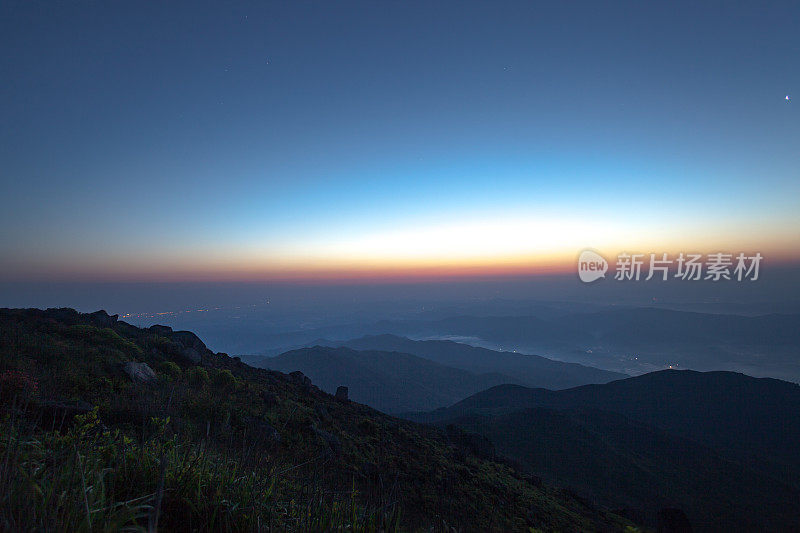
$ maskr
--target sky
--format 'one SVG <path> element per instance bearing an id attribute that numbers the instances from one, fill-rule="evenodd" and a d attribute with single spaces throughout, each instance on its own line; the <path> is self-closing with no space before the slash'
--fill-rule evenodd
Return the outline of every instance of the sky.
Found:
<path id="1" fill-rule="evenodd" d="M 760 251 L 770 263 L 800 264 L 800 5 L 795 2 L 368 2 L 54 2 L 5 0 L 0 10 L 0 282 L 130 281 L 135 282 L 445 278 L 466 275 L 528 275 L 566 271 L 584 247 L 604 252 Z"/>

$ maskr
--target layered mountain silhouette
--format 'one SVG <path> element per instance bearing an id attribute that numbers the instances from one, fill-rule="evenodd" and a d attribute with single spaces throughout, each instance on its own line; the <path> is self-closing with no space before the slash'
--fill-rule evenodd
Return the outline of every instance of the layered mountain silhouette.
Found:
<path id="1" fill-rule="evenodd" d="M 800 341 L 800 314 L 773 314 L 757 316 L 723 315 L 650 308 L 610 308 L 587 313 L 561 312 L 550 315 L 454 316 L 429 320 L 386 320 L 373 323 L 331 326 L 264 337 L 264 354 L 275 355 L 290 348 L 306 346 L 323 338 L 341 344 L 358 337 L 388 334 L 418 339 L 449 339 L 500 351 L 534 354 L 632 375 L 670 367 L 700 370 L 730 370 L 757 376 L 769 376 L 800 383 L 800 363 L 796 356 L 796 347 Z"/>
<path id="2" fill-rule="evenodd" d="M 290 351 L 275 357 L 262 359 L 258 364 L 265 368 L 284 372 L 301 371 L 323 390 L 333 394 L 339 386 L 348 386 L 350 398 L 385 412 L 392 413 L 430 409 L 450 404 L 477 392 L 499 384 L 521 382 L 514 378 L 496 373 L 476 374 L 460 369 L 445 366 L 411 354 L 371 350 L 358 351 L 345 347 L 317 346 Z"/>
<path id="3" fill-rule="evenodd" d="M 497 351 L 448 340 L 415 340 L 393 335 L 386 334 L 374 336 L 367 336 L 341 343 L 356 350 L 378 350 L 408 353 L 445 365 L 478 373 L 490 373 L 495 372 L 514 377 L 514 381 L 530 387 L 539 387 L 551 389 L 564 389 L 590 383 L 604 383 L 625 377 L 624 374 L 604 370 L 574 363 L 566 363 L 539 356 L 503 351 Z"/>
<path id="4" fill-rule="evenodd" d="M 524 467 L 548 480 L 575 487 L 604 504 L 624 509 L 648 523 L 654 523 L 658 509 L 676 507 L 685 511 L 693 525 L 699 530 L 798 530 L 800 520 L 795 503 L 800 497 L 800 486 L 797 481 L 800 468 L 800 386 L 775 379 L 759 379 L 732 372 L 701 372 L 668 370 L 600 385 L 590 385 L 558 391 L 503 385 L 477 394 L 450 407 L 410 418 L 472 430 L 492 440 L 498 451 L 514 459 Z"/>
<path id="5" fill-rule="evenodd" d="M 475 393 L 500 384 L 519 384 L 557 389 L 588 383 L 604 383 L 625 375 L 570 363 L 558 362 L 541 357 L 489 350 L 449 341 L 415 341 L 391 335 L 379 335 L 344 342 L 345 346 L 316 346 L 290 351 L 277 356 L 249 359 L 257 366 L 285 372 L 302 371 L 324 390 L 332 393 L 340 386 L 348 386 L 353 399 L 389 413 L 425 410 L 450 405 Z M 320 339 L 320 343 L 339 344 Z"/>

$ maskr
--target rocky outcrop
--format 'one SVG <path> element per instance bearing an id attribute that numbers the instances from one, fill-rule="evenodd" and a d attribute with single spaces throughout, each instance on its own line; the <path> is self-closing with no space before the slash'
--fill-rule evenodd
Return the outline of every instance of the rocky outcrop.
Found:
<path id="1" fill-rule="evenodd" d="M 310 389 L 312 385 L 311 379 L 306 376 L 300 371 L 295 371 L 288 374 L 291 381 L 298 384 L 302 386 L 306 389 Z"/>
<path id="2" fill-rule="evenodd" d="M 208 349 L 199 337 L 190 331 L 174 331 L 171 336 L 172 340 L 177 342 L 187 348 L 191 348 L 200 353 L 207 351 Z"/>
<path id="3" fill-rule="evenodd" d="M 128 362 L 124 364 L 123 369 L 134 382 L 145 383 L 153 381 L 156 379 L 156 374 L 145 362 Z"/>
<path id="4" fill-rule="evenodd" d="M 118 315 L 109 315 L 105 310 L 101 310 L 88 314 L 88 316 L 93 324 L 101 328 L 112 327 L 117 323 L 118 319 Z"/>
<path id="5" fill-rule="evenodd" d="M 347 402 L 348 400 L 348 387 L 346 386 L 338 386 L 335 394 L 335 398 L 339 401 L 343 402 Z"/>
<path id="6" fill-rule="evenodd" d="M 151 332 L 157 335 L 164 336 L 170 338 L 173 331 L 171 327 L 162 325 L 153 325 L 148 328 L 150 332 Z"/>
<path id="7" fill-rule="evenodd" d="M 201 363 L 203 358 L 203 354 L 209 351 L 205 344 L 194 333 L 187 331 L 176 331 L 171 336 L 172 340 L 180 344 L 182 348 L 180 355 L 195 364 Z"/>
<path id="8" fill-rule="evenodd" d="M 176 356 L 181 357 L 192 363 L 197 364 L 202 363 L 203 355 L 209 351 L 205 344 L 194 333 L 187 331 L 173 331 L 171 327 L 162 325 L 153 325 L 148 329 L 151 333 L 168 339 L 174 343 L 174 348 L 170 350 Z"/>

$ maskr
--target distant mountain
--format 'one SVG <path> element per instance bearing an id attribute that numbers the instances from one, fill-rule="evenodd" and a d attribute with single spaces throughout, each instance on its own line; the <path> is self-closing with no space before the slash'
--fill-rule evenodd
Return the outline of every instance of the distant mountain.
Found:
<path id="1" fill-rule="evenodd" d="M 334 394 L 338 386 L 348 386 L 351 399 L 389 413 L 432 409 L 450 404 L 489 387 L 506 383 L 520 383 L 519 379 L 497 373 L 476 374 L 465 370 L 445 366 L 411 354 L 395 352 L 370 350 L 357 351 L 346 347 L 330 347 L 317 346 L 287 352 L 273 358 L 261 358 L 256 365 L 284 372 L 301 371 L 323 390 Z"/>
<path id="2" fill-rule="evenodd" d="M 450 339 L 494 350 L 540 355 L 631 375 L 673 367 L 700 370 L 729 370 L 761 377 L 771 377 L 800 382 L 800 363 L 795 349 L 800 342 L 800 314 L 773 314 L 757 316 L 721 315 L 650 308 L 615 308 L 585 313 L 556 311 L 550 316 L 535 315 L 481 316 L 462 315 L 430 320 L 385 320 L 370 324 L 331 326 L 277 335 L 265 340 L 264 354 L 277 354 L 293 346 L 305 345 L 317 338 L 331 339 L 341 344 L 348 339 L 385 334 L 421 339 Z"/>
<path id="3" fill-rule="evenodd" d="M 652 516 L 658 506 L 677 506 L 688 513 L 692 523 L 710 530 L 798 530 L 800 519 L 788 502 L 800 497 L 800 450 L 800 385 L 728 372 L 704 372 L 667 370 L 599 385 L 588 385 L 559 391 L 504 385 L 478 393 L 450 407 L 409 417 L 442 425 L 454 424 L 488 437 L 500 452 L 519 461 L 523 466 L 547 479 L 585 488 L 584 492 L 607 505 L 634 508 Z"/>
<path id="4" fill-rule="evenodd" d="M 566 363 L 538 356 L 491 350 L 446 340 L 431 340 L 419 341 L 393 335 L 368 336 L 343 342 L 342 345 L 358 350 L 376 350 L 402 352 L 419 356 L 437 363 L 478 373 L 499 373 L 515 377 L 514 381 L 532 387 L 541 387 L 551 389 L 563 389 L 591 383 L 604 383 L 628 376 L 623 374 L 572 363 Z"/>

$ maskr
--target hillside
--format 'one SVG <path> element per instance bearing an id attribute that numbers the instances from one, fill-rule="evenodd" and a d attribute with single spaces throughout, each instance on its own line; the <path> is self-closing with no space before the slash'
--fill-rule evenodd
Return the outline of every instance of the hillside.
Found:
<path id="1" fill-rule="evenodd" d="M 503 453 L 549 481 L 582 488 L 585 493 L 609 506 L 637 509 L 650 524 L 658 507 L 671 506 L 683 509 L 696 529 L 723 531 L 739 528 L 758 530 L 796 530 L 800 523 L 792 502 L 800 498 L 798 479 L 800 459 L 796 444 L 800 435 L 800 386 L 774 379 L 759 379 L 728 372 L 672 371 L 657 372 L 601 385 L 590 385 L 559 391 L 505 385 L 486 390 L 448 408 L 411 417 L 419 420 L 434 421 L 444 426 L 452 424 L 487 437 Z"/>
<path id="2" fill-rule="evenodd" d="M 495 373 L 477 375 L 467 371 L 442 365 L 417 356 L 398 352 L 367 350 L 358 351 L 343 347 L 339 348 L 316 346 L 288 352 L 275 357 L 260 359 L 258 366 L 284 372 L 301 371 L 323 390 L 333 394 L 339 385 L 348 386 L 351 399 L 389 413 L 396 413 L 419 410 L 427 410 L 452 404 L 466 397 L 496 385 L 508 383 L 520 383 L 517 379 Z"/>
<path id="3" fill-rule="evenodd" d="M 733 372 L 706 372 L 666 370 L 600 385 L 588 385 L 560 391 L 551 391 L 510 385 L 499 386 L 477 394 L 450 407 L 420 417 L 428 420 L 452 418 L 475 412 L 494 413 L 533 407 L 560 409 L 588 408 L 605 410 L 622 414 L 633 420 L 688 438 L 733 452 L 778 460 L 800 468 L 800 456 L 794 444 L 800 440 L 800 385 L 769 378 L 754 378 Z"/>
<path id="4" fill-rule="evenodd" d="M 571 487 L 579 493 L 613 508 L 624 509 L 633 518 L 647 525 L 656 525 L 658 510 L 665 508 L 677 508 L 685 512 L 696 531 L 789 531 L 800 524 L 794 507 L 800 496 L 798 488 L 693 440 L 679 437 L 611 412 L 585 409 L 560 410 L 533 408 L 515 411 L 492 417 L 474 415 L 446 421 L 470 432 L 477 432 L 493 442 L 498 452 L 516 461 L 528 470 L 559 486 Z"/>
<path id="5" fill-rule="evenodd" d="M 141 330 L 102 312 L 82 315 L 70 309 L 4 310 L 0 310 L 0 393 L 2 413 L 0 448 L 0 530 L 114 530 L 128 528 L 175 530 L 416 530 L 471 530 L 620 531 L 630 523 L 574 496 L 572 492 L 550 488 L 496 460 L 490 446 L 478 437 L 452 428 L 446 431 L 394 418 L 354 402 L 337 400 L 310 383 L 302 374 L 289 375 L 250 367 L 235 358 L 210 352 L 196 335 L 159 326 Z"/>
<path id="6" fill-rule="evenodd" d="M 604 383 L 628 376 L 623 374 L 577 364 L 557 361 L 540 356 L 493 350 L 447 340 L 415 340 L 393 335 L 385 335 L 367 336 L 343 342 L 342 345 L 358 350 L 378 350 L 408 353 L 445 365 L 478 373 L 499 373 L 514 377 L 515 382 L 531 387 L 539 387 L 551 389 L 563 389 L 591 383 Z"/>

